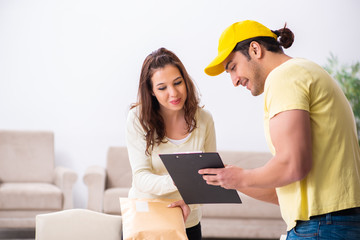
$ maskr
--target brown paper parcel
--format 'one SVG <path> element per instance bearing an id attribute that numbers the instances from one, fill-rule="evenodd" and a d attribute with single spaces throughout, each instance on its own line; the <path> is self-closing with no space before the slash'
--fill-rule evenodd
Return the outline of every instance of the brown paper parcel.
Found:
<path id="1" fill-rule="evenodd" d="M 187 240 L 187 237 L 181 208 L 178 207 L 174 208 L 169 208 L 168 205 L 173 202 L 178 201 L 171 199 L 138 199 L 120 198 L 120 203 L 122 216 L 123 232 L 123 239 L 126 240 L 170 240 Z"/>

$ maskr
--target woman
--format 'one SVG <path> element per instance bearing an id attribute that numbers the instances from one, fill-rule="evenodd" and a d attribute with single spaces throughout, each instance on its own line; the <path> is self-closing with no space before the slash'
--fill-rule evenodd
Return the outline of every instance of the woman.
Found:
<path id="1" fill-rule="evenodd" d="M 128 116 L 127 125 L 127 144 L 133 177 L 132 186 L 129 193 L 129 198 L 155 198 L 180 199 L 169 207 L 181 207 L 184 217 L 187 235 L 189 239 L 201 239 L 201 228 L 200 224 L 201 212 L 199 205 L 189 205 L 185 204 L 159 156 L 160 153 L 190 152 L 194 151 L 211 152 L 216 151 L 216 142 L 214 124 L 211 114 L 199 107 L 198 93 L 183 64 L 175 54 L 163 47 L 149 54 L 144 61 L 141 72 L 138 93 L 138 102 L 132 106 Z"/>

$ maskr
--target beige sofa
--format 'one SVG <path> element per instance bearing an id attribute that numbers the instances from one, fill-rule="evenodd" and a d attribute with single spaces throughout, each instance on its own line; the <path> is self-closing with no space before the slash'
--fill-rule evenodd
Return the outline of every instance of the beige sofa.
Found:
<path id="1" fill-rule="evenodd" d="M 98 166 L 92 166 L 87 169 L 84 175 L 83 180 L 88 190 L 88 196 L 87 209 L 104 213 L 120 215 L 121 214 L 120 209 L 119 197 L 127 197 L 130 186 L 131 186 L 132 176 L 130 164 L 128 158 L 127 147 L 110 147 L 107 153 L 106 164 L 105 168 Z"/>
<path id="2" fill-rule="evenodd" d="M 279 206 L 252 199 L 240 193 L 239 194 L 244 204 L 205 204 L 202 206 L 203 210 L 203 217 L 201 221 L 203 237 L 208 238 L 216 237 L 219 238 L 246 238 L 279 239 L 281 235 L 286 232 L 286 226 L 280 215 Z M 110 214 L 120 215 L 119 197 L 127 197 L 128 192 L 131 185 L 131 171 L 126 147 L 112 147 L 108 149 L 106 168 L 95 166 L 89 167 L 86 172 L 83 179 L 88 188 L 88 201 L 87 208 L 93 210 Z M 231 164 L 240 166 L 244 168 L 253 168 L 264 165 L 271 157 L 271 153 L 257 152 L 225 151 L 218 151 L 225 164 Z"/>
<path id="3" fill-rule="evenodd" d="M 286 233 L 286 225 L 281 216 L 279 207 L 276 205 L 256 200 L 238 192 L 239 195 L 242 201 L 242 204 L 204 204 L 202 208 L 203 212 L 203 217 L 201 221 L 203 234 L 204 237 L 238 238 L 276 239 L 279 239 L 281 235 Z M 240 166 L 247 169 L 259 167 L 265 164 L 272 156 L 270 153 L 264 152 L 252 152 L 230 151 L 218 151 L 225 164 Z"/>
<path id="4" fill-rule="evenodd" d="M 73 208 L 72 188 L 77 178 L 75 171 L 61 167 L 55 167 L 54 146 L 54 133 L 47 131 L 20 131 L 0 130 L 0 228 L 35 228 L 35 216 L 38 214 Z"/>

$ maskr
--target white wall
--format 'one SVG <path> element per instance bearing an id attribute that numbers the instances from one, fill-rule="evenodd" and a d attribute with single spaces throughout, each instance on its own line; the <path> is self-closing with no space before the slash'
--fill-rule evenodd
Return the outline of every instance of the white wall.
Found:
<path id="1" fill-rule="evenodd" d="M 75 207 L 85 207 L 87 192 L 82 180 L 85 169 L 91 165 L 105 165 L 106 150 L 110 146 L 125 145 L 124 126 L 129 105 L 136 100 L 139 72 L 144 58 L 152 51 L 163 46 L 173 51 L 178 55 L 197 84 L 202 94 L 202 103 L 212 112 L 215 122 L 219 149 L 258 151 L 268 151 L 263 134 L 262 115 L 262 97 L 253 97 L 246 89 L 233 87 L 226 73 L 216 77 L 205 76 L 203 69 L 216 56 L 218 38 L 223 30 L 234 22 L 247 19 L 260 21 L 272 29 L 280 29 L 286 21 L 288 26 L 295 34 L 295 41 L 292 47 L 286 51 L 289 55 L 308 58 L 324 65 L 331 51 L 345 64 L 360 60 L 360 41 L 360 1 L 356 0 L 305 0 L 301 1 L 277 0 L 222 0 L 151 0 L 114 1 L 102 0 L 52 0 L 0 0 L 0 129 L 53 130 L 55 134 L 56 164 L 76 169 L 80 177 L 75 187 Z"/>

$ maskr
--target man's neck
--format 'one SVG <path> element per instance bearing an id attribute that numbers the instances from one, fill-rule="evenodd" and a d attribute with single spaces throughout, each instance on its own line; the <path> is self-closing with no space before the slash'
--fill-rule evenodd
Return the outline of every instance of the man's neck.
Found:
<path id="1" fill-rule="evenodd" d="M 276 53 L 267 51 L 263 62 L 265 65 L 266 70 L 267 74 L 268 74 L 277 67 L 289 60 L 293 58 L 283 53 Z"/>

